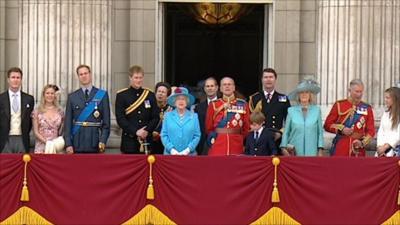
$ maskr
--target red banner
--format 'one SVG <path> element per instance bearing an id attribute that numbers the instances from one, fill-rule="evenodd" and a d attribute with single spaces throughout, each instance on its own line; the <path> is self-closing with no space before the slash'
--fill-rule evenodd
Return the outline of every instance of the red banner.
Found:
<path id="1" fill-rule="evenodd" d="M 27 186 L 29 190 L 29 201 L 25 202 L 20 201 L 24 175 L 24 163 L 21 155 L 0 155 L 0 221 L 4 222 L 25 205 L 52 224 L 121 224 L 131 219 L 149 204 L 176 224 L 250 224 L 263 216 L 274 206 L 279 208 L 291 218 L 301 224 L 381 224 L 393 216 L 400 209 L 397 205 L 400 181 L 398 158 L 320 158 L 282 157 L 277 172 L 277 186 L 279 191 L 280 203 L 271 203 L 274 178 L 274 168 L 270 157 L 244 157 L 237 156 L 203 157 L 157 156 L 153 168 L 154 200 L 145 199 L 149 181 L 149 164 L 146 156 L 118 155 L 32 155 L 32 159 L 27 166 Z"/>

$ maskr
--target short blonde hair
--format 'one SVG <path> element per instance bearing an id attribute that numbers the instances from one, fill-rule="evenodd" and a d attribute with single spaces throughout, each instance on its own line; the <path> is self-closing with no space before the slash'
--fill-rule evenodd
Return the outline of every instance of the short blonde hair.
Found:
<path id="1" fill-rule="evenodd" d="M 254 111 L 256 112 L 251 113 L 250 118 L 250 122 L 252 123 L 261 124 L 265 122 L 265 117 L 263 113 L 259 111 Z"/>
<path id="2" fill-rule="evenodd" d="M 52 89 L 55 91 L 55 95 L 54 106 L 57 108 L 61 108 L 59 107 L 58 98 L 58 94 L 59 88 L 55 85 L 51 84 L 47 84 L 42 90 L 42 93 L 40 101 L 38 108 L 38 111 L 42 113 L 44 113 L 46 111 L 44 106 L 45 102 L 45 92 L 49 89 L 51 88 Z"/>
<path id="3" fill-rule="evenodd" d="M 134 75 L 132 74 L 138 73 L 142 73 L 140 74 L 144 75 L 144 71 L 142 67 L 137 65 L 133 65 L 135 66 L 130 67 L 129 72 L 129 77 L 131 77 Z"/>

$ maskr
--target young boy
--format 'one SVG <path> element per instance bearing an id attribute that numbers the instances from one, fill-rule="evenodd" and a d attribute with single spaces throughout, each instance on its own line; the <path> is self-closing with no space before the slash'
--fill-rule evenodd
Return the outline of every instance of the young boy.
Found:
<path id="1" fill-rule="evenodd" d="M 277 149 L 275 144 L 274 139 L 273 133 L 264 127 L 265 115 L 261 112 L 253 112 L 250 116 L 250 125 L 251 131 L 246 138 L 245 153 L 246 155 L 259 156 L 268 156 L 277 154 Z"/>

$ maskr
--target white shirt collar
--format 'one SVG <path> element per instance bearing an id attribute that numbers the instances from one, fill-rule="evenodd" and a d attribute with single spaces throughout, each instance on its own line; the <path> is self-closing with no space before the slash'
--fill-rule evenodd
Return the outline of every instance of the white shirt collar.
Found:
<path id="1" fill-rule="evenodd" d="M 273 92 L 268 92 L 264 90 L 264 96 L 268 96 L 266 95 L 269 93 L 271 94 L 271 98 L 272 97 L 275 91 L 275 90 L 271 91 Z"/>
<path id="2" fill-rule="evenodd" d="M 15 94 L 17 94 L 17 97 L 21 96 L 21 90 L 20 89 L 16 92 L 11 91 L 13 90 L 8 89 L 9 93 L 10 98 L 11 97 Z"/>
<path id="3" fill-rule="evenodd" d="M 214 98 L 210 99 L 207 97 L 207 104 L 208 104 L 213 101 L 218 99 L 216 95 Z"/>
<path id="4" fill-rule="evenodd" d="M 254 138 L 257 131 L 258 132 L 258 136 L 259 138 L 264 128 L 262 125 L 258 130 L 254 131 Z"/>

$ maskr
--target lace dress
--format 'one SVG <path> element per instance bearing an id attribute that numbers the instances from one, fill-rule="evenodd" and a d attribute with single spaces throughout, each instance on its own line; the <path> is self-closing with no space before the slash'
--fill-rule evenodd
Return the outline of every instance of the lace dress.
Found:
<path id="1" fill-rule="evenodd" d="M 36 119 L 38 123 L 38 130 L 39 134 L 47 140 L 52 140 L 60 136 L 60 128 L 62 125 L 64 118 L 64 114 L 63 110 L 59 109 L 55 115 L 54 117 L 50 118 L 45 116 L 45 114 L 35 109 L 32 113 L 32 117 Z M 39 139 L 35 139 L 35 146 L 34 153 L 44 153 L 45 151 L 45 143 L 40 141 Z"/>

